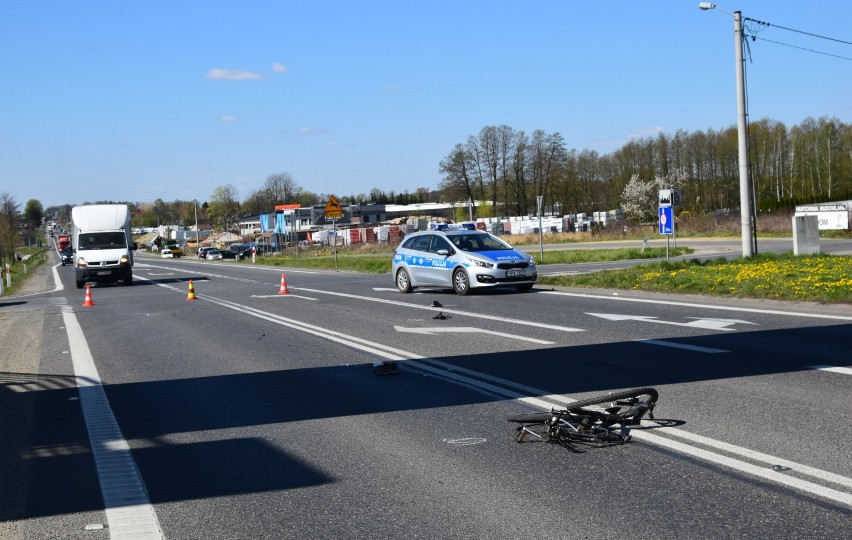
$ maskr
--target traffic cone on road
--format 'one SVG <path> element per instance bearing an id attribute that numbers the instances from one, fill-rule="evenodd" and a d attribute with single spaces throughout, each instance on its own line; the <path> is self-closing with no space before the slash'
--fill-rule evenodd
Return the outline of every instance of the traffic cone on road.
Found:
<path id="1" fill-rule="evenodd" d="M 287 287 L 286 278 L 284 273 L 282 273 L 281 280 L 280 288 L 278 293 L 279 295 L 284 294 L 288 294 L 289 292 L 288 288 Z"/>
<path id="2" fill-rule="evenodd" d="M 93 302 L 89 284 L 88 286 L 87 284 L 85 294 L 84 303 L 81 305 L 84 307 L 94 306 L 94 302 Z"/>
<path id="3" fill-rule="evenodd" d="M 190 280 L 189 283 L 187 300 L 196 300 L 196 296 L 192 280 Z"/>

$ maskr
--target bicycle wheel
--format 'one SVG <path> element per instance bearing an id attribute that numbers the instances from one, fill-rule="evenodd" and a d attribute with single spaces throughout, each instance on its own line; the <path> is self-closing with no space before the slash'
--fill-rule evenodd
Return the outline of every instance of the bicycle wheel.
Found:
<path id="1" fill-rule="evenodd" d="M 513 422 L 531 424 L 543 424 L 550 421 L 554 414 L 548 413 L 531 413 L 527 414 L 523 414 L 510 416 L 507 420 Z"/>
<path id="2" fill-rule="evenodd" d="M 653 407 L 658 398 L 658 392 L 653 388 L 637 388 L 577 401 L 568 404 L 563 411 L 574 411 L 581 410 L 586 407 L 632 398 L 646 397 L 646 399 L 640 399 L 635 406 L 630 408 L 623 412 L 610 414 L 610 418 L 628 418 L 635 415 L 639 409 L 647 410 Z M 541 424 L 549 421 L 555 415 L 551 413 L 529 413 L 510 416 L 507 421 L 520 423 Z"/>
<path id="3" fill-rule="evenodd" d="M 567 405 L 565 409 L 572 411 L 586 407 L 631 398 L 639 398 L 646 395 L 646 399 L 638 400 L 645 405 L 651 406 L 658 400 L 658 392 L 653 388 L 647 387 L 627 390 L 577 401 Z"/>

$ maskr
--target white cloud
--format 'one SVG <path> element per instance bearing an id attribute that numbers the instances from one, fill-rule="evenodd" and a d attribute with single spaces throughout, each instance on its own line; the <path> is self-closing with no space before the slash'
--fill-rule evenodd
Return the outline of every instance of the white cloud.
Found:
<path id="1" fill-rule="evenodd" d="M 639 128 L 634 130 L 628 134 L 628 140 L 633 139 L 638 139 L 643 138 L 661 133 L 665 130 L 660 126 L 646 126 L 648 127 Z"/>
<path id="2" fill-rule="evenodd" d="M 227 114 L 219 116 L 219 120 L 222 122 L 233 122 L 237 121 L 237 117 L 232 115 L 228 115 Z"/>
<path id="3" fill-rule="evenodd" d="M 324 135 L 330 132 L 326 129 L 314 128 L 303 126 L 298 129 L 304 135 L 309 135 L 313 136 Z"/>
<path id="4" fill-rule="evenodd" d="M 280 63 L 276 62 L 272 64 L 272 71 L 276 73 L 285 73 L 288 71 L 288 67 Z"/>
<path id="5" fill-rule="evenodd" d="M 400 87 L 396 85 L 392 84 L 388 84 L 384 86 L 384 91 L 386 92 L 393 93 L 398 92 L 400 91 Z"/>
<path id="6" fill-rule="evenodd" d="M 213 68 L 205 75 L 205 78 L 215 80 L 262 80 L 266 78 L 261 74 L 247 71 L 243 68 L 231 70 L 227 69 Z"/>

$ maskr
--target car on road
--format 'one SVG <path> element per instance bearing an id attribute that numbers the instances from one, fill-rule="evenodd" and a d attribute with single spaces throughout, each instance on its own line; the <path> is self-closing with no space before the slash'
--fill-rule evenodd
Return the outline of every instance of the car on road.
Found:
<path id="1" fill-rule="evenodd" d="M 213 248 L 206 251 L 205 258 L 207 260 L 222 260 L 223 258 L 222 253 L 219 249 Z"/>
<path id="2" fill-rule="evenodd" d="M 529 291 L 537 281 L 537 269 L 534 257 L 516 249 L 502 240 L 487 232 L 465 227 L 452 228 L 444 225 L 442 229 L 417 232 L 407 235 L 393 253 L 392 276 L 399 291 L 407 293 L 416 287 L 431 287 L 452 288 L 458 295 L 468 295 L 473 289 L 502 286 L 511 286 L 520 291 Z"/>
<path id="3" fill-rule="evenodd" d="M 235 259 L 237 258 L 237 254 L 230 250 L 226 249 L 224 250 L 219 250 L 221 255 L 222 255 L 221 259 Z"/>
<path id="4" fill-rule="evenodd" d="M 165 248 L 160 251 L 160 254 L 161 258 L 178 258 L 180 255 L 172 251 L 173 250 L 169 248 Z"/>
<path id="5" fill-rule="evenodd" d="M 208 246 L 204 246 L 206 247 L 199 247 L 197 251 L 197 254 L 200 259 L 205 259 L 206 255 L 206 253 L 210 250 L 215 248 Z"/>
<path id="6" fill-rule="evenodd" d="M 62 266 L 69 264 L 74 265 L 73 258 L 73 250 L 70 248 L 64 248 L 60 253 Z"/>

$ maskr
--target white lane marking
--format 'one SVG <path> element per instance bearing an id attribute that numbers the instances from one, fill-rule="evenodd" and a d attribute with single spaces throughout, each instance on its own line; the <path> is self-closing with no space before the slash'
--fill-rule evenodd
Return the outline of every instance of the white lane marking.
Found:
<path id="1" fill-rule="evenodd" d="M 316 298 L 289 293 L 285 294 L 260 295 L 251 295 L 252 298 L 269 298 L 292 297 L 315 301 L 319 300 Z"/>
<path id="2" fill-rule="evenodd" d="M 672 342 L 662 340 L 646 339 L 641 339 L 639 340 L 634 340 L 638 343 L 642 343 L 673 348 L 688 350 L 696 352 L 711 353 L 727 353 L 731 351 L 727 350 L 713 348 L 704 347 Z"/>
<path id="3" fill-rule="evenodd" d="M 852 489 L 852 479 L 833 473 L 746 448 L 717 440 L 680 429 L 665 426 L 653 429 L 667 434 L 730 453 L 739 455 L 749 459 L 771 465 L 781 465 L 802 474 Z M 653 425 L 660 425 L 649 419 L 646 424 Z"/>
<path id="4" fill-rule="evenodd" d="M 781 474 L 765 467 L 757 466 L 735 458 L 672 440 L 650 432 L 635 429 L 630 432 L 633 437 L 656 445 L 661 446 L 779 484 L 852 506 L 852 494 L 794 477 Z M 551 410 L 554 401 L 563 405 L 577 401 L 562 395 L 545 395 L 545 391 L 519 385 L 512 382 L 483 374 L 433 359 L 423 359 L 430 364 L 442 365 L 445 369 L 439 369 L 420 362 L 402 365 L 427 371 L 446 379 L 455 380 L 467 387 L 475 390 L 479 389 L 488 394 L 494 393 L 515 399 L 545 410 Z M 677 428 L 665 427 L 659 429 L 670 435 L 682 438 L 734 454 L 744 458 L 788 467 L 801 474 L 846 487 L 852 489 L 852 479 L 826 471 L 695 434 Z M 507 389 L 464 376 L 462 373 L 494 382 L 510 387 L 521 389 L 526 393 L 534 393 L 542 397 L 530 397 L 519 394 Z"/>
<path id="5" fill-rule="evenodd" d="M 709 330 L 730 331 L 736 330 L 728 327 L 734 324 L 757 324 L 752 322 L 736 319 L 705 318 L 693 317 L 687 317 L 695 320 L 689 323 L 661 320 L 654 316 L 632 315 L 593 313 L 585 313 L 588 315 L 612 321 L 621 321 L 632 320 L 653 323 L 672 325 Z"/>
<path id="6" fill-rule="evenodd" d="M 102 494 L 111 539 L 164 539 L 163 532 L 127 443 L 123 436 L 109 404 L 83 332 L 70 306 L 62 306 L 62 314 L 68 338 L 81 406 L 88 432 Z"/>
<path id="7" fill-rule="evenodd" d="M 487 395 L 496 395 L 518 400 L 548 411 L 556 403 L 566 404 L 576 401 L 565 396 L 549 394 L 539 389 L 416 354 L 353 336 L 268 313 L 228 301 L 205 297 L 203 300 L 252 316 L 301 331 L 394 361 L 409 361 L 399 367 L 423 371 Z M 661 446 L 779 484 L 852 506 L 852 494 L 847 493 L 793 477 L 783 475 L 763 467 L 758 467 L 746 462 L 639 430 L 632 430 L 634 437 Z M 674 436 L 692 439 L 708 446 L 714 446 L 747 459 L 762 455 L 768 463 L 781 464 L 797 471 L 802 474 L 846 486 L 852 485 L 851 479 L 826 471 L 693 434 L 680 429 L 666 428 L 677 432 Z M 166 284 L 157 284 L 162 287 L 178 290 Z"/>
<path id="8" fill-rule="evenodd" d="M 834 366 L 826 365 L 814 365 L 810 366 L 804 366 L 809 369 L 845 374 L 848 375 L 852 375 L 852 368 Z"/>
<path id="9" fill-rule="evenodd" d="M 424 334 L 429 335 L 433 335 L 437 333 L 481 333 L 508 338 L 526 341 L 539 344 L 549 345 L 555 342 L 506 333 L 471 327 L 439 327 L 421 328 L 398 326 L 394 325 L 394 329 L 399 332 Z"/>
<path id="10" fill-rule="evenodd" d="M 852 321 L 852 316 L 821 314 L 750 308 L 736 307 L 732 306 L 691 303 L 661 300 L 621 297 L 623 296 L 609 296 L 589 294 L 573 293 L 558 291 L 541 291 L 536 294 L 541 294 L 610 300 L 640 303 L 644 303 L 719 310 L 779 315 L 797 317 Z"/>
<path id="11" fill-rule="evenodd" d="M 55 286 L 54 290 L 52 292 L 62 291 L 65 288 L 61 281 L 58 271 L 58 266 L 64 266 L 60 264 L 53 265 L 52 269 L 54 278 Z"/>
<path id="12" fill-rule="evenodd" d="M 642 440 L 720 465 L 779 484 L 844 504 L 852 507 L 852 494 L 818 484 L 792 476 L 788 476 L 763 466 L 758 466 L 727 456 L 659 436 L 649 432 L 632 430 L 631 435 L 636 439 Z M 806 466 L 791 462 L 786 462 L 791 464 L 793 469 L 801 473 Z M 809 469 L 823 473 L 824 471 L 807 467 Z M 671 428 L 661 428 L 667 430 L 678 431 Z M 825 473 L 829 475 L 834 473 Z"/>
<path id="13" fill-rule="evenodd" d="M 398 289 L 396 288 L 376 287 L 374 287 L 371 289 L 378 292 L 381 291 L 385 291 L 398 292 Z"/>
<path id="14" fill-rule="evenodd" d="M 581 332 L 586 330 L 583 329 L 516 319 L 501 317 L 491 314 L 482 314 L 439 307 L 424 306 L 391 300 L 331 291 L 327 291 L 305 288 L 296 288 L 297 290 L 310 292 L 317 294 L 323 294 L 379 303 L 401 306 L 409 308 L 422 309 L 432 311 L 441 311 L 445 313 L 484 319 L 488 320 L 555 330 L 569 332 Z"/>

